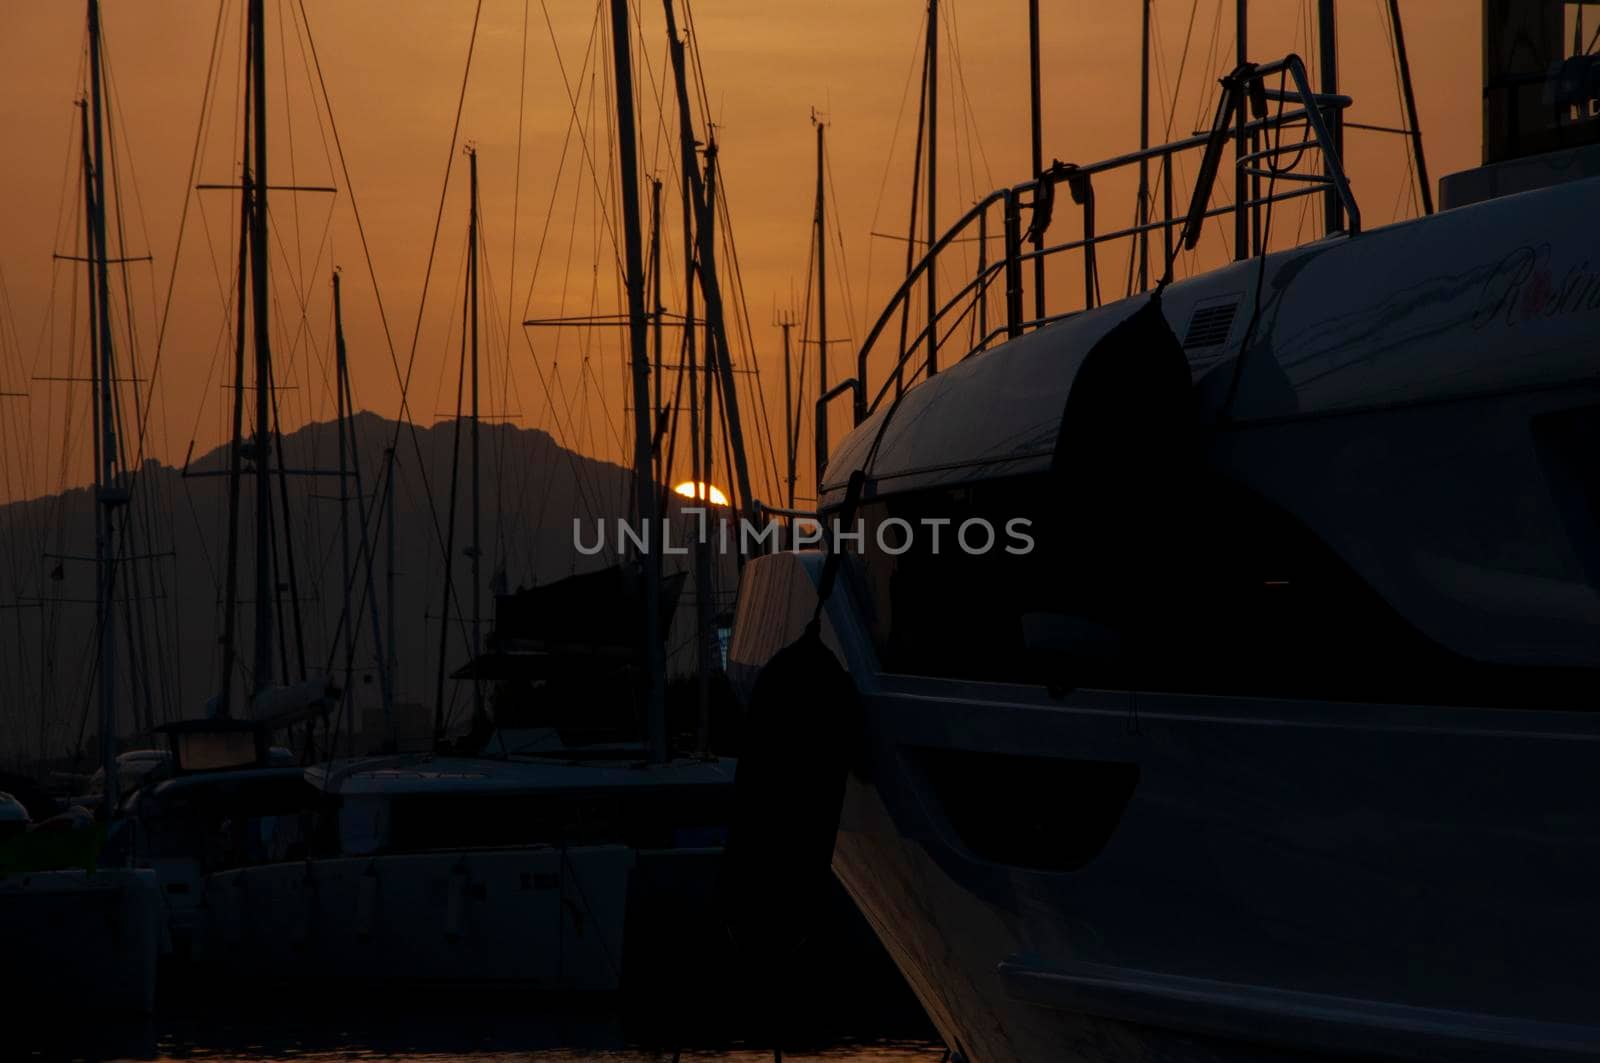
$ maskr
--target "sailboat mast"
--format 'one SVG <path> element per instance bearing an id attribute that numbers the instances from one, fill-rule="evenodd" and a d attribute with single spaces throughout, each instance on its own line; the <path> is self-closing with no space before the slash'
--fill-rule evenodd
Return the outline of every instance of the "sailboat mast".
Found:
<path id="1" fill-rule="evenodd" d="M 445 738 L 446 710 L 444 696 L 449 646 L 451 607 L 455 597 L 455 561 L 462 410 L 469 357 L 470 328 L 468 321 L 472 315 L 472 297 L 470 279 L 462 291 L 462 330 L 452 437 L 449 488 L 443 552 L 444 578 L 441 590 L 439 643 L 439 665 L 435 679 L 434 746 L 436 751 L 442 749 Z"/>
<path id="2" fill-rule="evenodd" d="M 1141 84 L 1140 107 L 1140 151 L 1149 149 L 1151 26 L 1151 0 L 1141 0 Z M 1148 262 L 1149 232 L 1141 228 L 1149 222 L 1150 209 L 1149 159 L 1141 158 L 1139 166 L 1139 202 L 1136 221 L 1140 227 L 1138 252 L 1140 292 L 1147 291 L 1149 286 Z"/>
<path id="3" fill-rule="evenodd" d="M 245 393 L 245 356 L 247 336 L 248 270 L 251 182 L 247 161 L 241 167 L 241 203 L 236 274 L 238 288 L 235 294 L 236 326 L 232 390 L 233 394 L 228 481 L 228 520 L 222 646 L 221 689 L 218 696 L 218 715 L 230 717 L 234 667 L 237 655 L 238 568 L 243 446 L 243 417 Z"/>
<path id="4" fill-rule="evenodd" d="M 662 299 L 661 250 L 661 204 L 662 180 L 651 177 L 651 192 L 650 266 L 654 396 L 652 411 L 652 443 L 655 454 L 656 479 L 664 482 L 666 473 L 662 466 L 664 456 L 655 444 L 665 417 L 665 408 L 663 404 L 663 328 L 664 308 Z"/>
<path id="5" fill-rule="evenodd" d="M 689 393 L 689 450 L 691 462 L 691 480 L 702 513 L 709 510 L 709 492 L 705 486 L 710 478 L 701 433 L 702 411 L 701 384 L 695 323 L 696 250 L 695 231 L 697 201 L 691 192 L 699 175 L 688 111 L 680 109 L 680 148 L 683 158 L 682 200 L 685 267 L 684 353 Z M 710 694 L 707 613 L 711 594 L 709 536 L 709 520 L 702 519 L 700 532 L 694 545 L 694 565 L 697 717 L 708 712 Z M 711 396 L 709 322 L 708 314 L 707 331 L 704 419 L 709 427 L 709 404 Z M 704 753 L 703 743 L 697 740 L 697 752 Z"/>
<path id="6" fill-rule="evenodd" d="M 108 703 L 113 689 L 109 680 L 106 635 L 112 616 L 106 582 L 107 540 L 103 524 L 104 508 L 98 501 L 103 490 L 104 468 L 102 462 L 103 441 L 100 434 L 100 333 L 97 236 L 94 168 L 88 101 L 79 101 L 86 231 L 85 235 L 88 276 L 88 327 L 91 397 L 94 425 L 91 432 L 93 439 L 93 474 L 97 503 L 94 515 L 95 529 L 96 624 L 100 639 L 97 649 L 98 705 L 101 762 L 106 783 L 104 794 L 106 818 L 110 818 L 116 806 L 114 740 L 108 738 L 107 722 L 114 714 L 114 706 Z M 93 26 L 95 0 L 90 0 L 91 22 Z"/>
<path id="7" fill-rule="evenodd" d="M 273 599 L 270 524 L 271 517 L 270 444 L 271 357 L 270 350 L 268 269 L 268 172 L 264 0 L 249 0 L 249 50 L 254 171 L 250 198 L 252 311 L 255 361 L 255 484 L 256 488 L 254 690 L 258 693 L 272 684 L 272 648 Z"/>
<path id="8" fill-rule="evenodd" d="M 356 621 L 353 613 L 349 513 L 349 460 L 348 449 L 349 413 L 346 402 L 347 352 L 342 324 L 341 276 L 336 269 L 332 278 L 335 333 L 337 430 L 338 441 L 339 524 L 343 580 L 343 601 L 344 671 L 343 696 L 347 705 L 352 699 L 351 677 L 354 661 Z"/>
<path id="9" fill-rule="evenodd" d="M 398 666 L 396 612 L 396 498 L 398 489 L 395 447 L 385 449 L 386 467 L 386 568 L 385 575 L 386 597 L 386 629 L 387 649 L 380 675 L 386 679 L 382 694 L 386 724 L 393 734 L 393 715 Z"/>
<path id="10" fill-rule="evenodd" d="M 628 0 L 611 0 L 613 59 L 616 94 L 619 171 L 622 208 L 634 415 L 634 470 L 639 516 L 647 537 L 661 532 L 656 519 L 656 487 L 652 476 L 648 339 L 648 321 L 644 306 L 643 251 L 639 205 Z M 667 758 L 664 686 L 665 666 L 659 611 L 661 572 L 660 554 L 647 541 L 640 558 L 643 584 L 645 657 L 648 683 L 646 709 L 650 761 L 662 764 Z"/>
<path id="11" fill-rule="evenodd" d="M 936 184 L 937 168 L 938 26 L 938 0 L 929 0 L 927 40 L 927 178 L 926 225 L 927 239 L 926 308 L 928 324 L 926 341 L 927 355 L 927 375 L 931 377 L 937 373 L 937 275 L 934 256 L 934 246 L 938 237 Z"/>
<path id="12" fill-rule="evenodd" d="M 696 275 L 695 270 L 696 246 L 693 227 L 695 215 L 691 194 L 690 174 L 696 167 L 692 133 L 685 130 L 681 138 L 684 154 L 683 164 L 682 199 L 685 270 L 683 352 L 689 392 L 689 451 L 691 459 L 691 482 L 698 486 L 706 481 L 705 471 L 702 467 L 702 451 L 699 441 L 701 408 L 697 334 L 694 326 L 696 301 L 695 296 Z"/>
<path id="13" fill-rule="evenodd" d="M 716 400 L 713 375 L 726 357 L 726 349 L 720 345 L 716 326 L 708 312 L 705 325 L 704 348 L 705 354 L 704 407 L 702 421 L 702 471 L 707 484 L 714 478 L 714 459 L 713 442 Z M 708 257 L 708 248 L 714 247 L 714 239 L 717 153 L 714 126 L 708 124 L 703 184 L 704 194 L 704 208 L 699 219 L 700 269 L 714 268 L 714 260 Z"/>
<path id="14" fill-rule="evenodd" d="M 928 55 L 925 46 L 919 85 L 915 143 L 912 155 L 912 179 L 909 199 L 904 271 L 909 278 L 917 261 L 918 231 L 918 216 L 926 130 Z M 902 302 L 899 325 L 899 350 L 903 356 L 910 354 L 907 345 L 911 304 L 908 298 Z M 904 360 L 895 366 L 895 386 L 897 399 L 903 391 L 904 381 Z M 1037 293 L 1039 316 L 1043 316 L 1042 288 Z M 819 484 L 823 470 L 817 469 Z M 1042 281 L 1042 273 L 1036 278 Z"/>
<path id="15" fill-rule="evenodd" d="M 1241 261 L 1249 257 L 1250 251 L 1248 213 L 1244 205 L 1247 195 L 1245 177 L 1240 173 L 1241 161 L 1248 151 L 1246 138 L 1247 108 L 1243 93 L 1241 93 L 1236 116 L 1235 151 L 1235 178 L 1237 185 L 1235 192 L 1234 231 L 1235 259 Z M 1242 67 L 1247 60 L 1248 52 L 1248 0 L 1236 0 L 1236 64 Z"/>
<path id="16" fill-rule="evenodd" d="M 813 122 L 816 128 L 816 186 L 814 220 L 817 269 L 818 361 L 818 396 L 826 395 L 830 386 L 827 366 L 828 347 L 826 263 L 827 254 L 826 227 L 824 123 L 813 114 Z M 830 451 L 827 412 L 824 406 L 817 419 L 815 436 L 816 461 L 819 474 L 825 469 Z"/>
<path id="17" fill-rule="evenodd" d="M 105 209 L 103 102 L 100 12 L 98 0 L 88 0 L 93 154 L 84 158 L 92 191 L 87 210 L 89 254 L 94 266 L 94 325 L 91 333 L 97 341 L 91 358 L 98 441 L 95 476 L 96 500 L 97 623 L 99 631 L 99 686 L 100 736 L 106 817 L 109 821 L 117 806 L 116 747 L 116 649 L 114 619 L 115 565 L 114 512 L 127 498 L 118 478 L 114 386 L 114 358 L 109 309 L 109 269 Z"/>
<path id="18" fill-rule="evenodd" d="M 780 322 L 783 339 L 785 400 L 785 447 L 786 461 L 787 507 L 792 511 L 795 506 L 796 460 L 796 425 L 799 420 L 799 412 L 795 407 L 793 392 L 793 377 L 791 347 L 791 332 L 794 324 L 787 312 Z"/>
<path id="19" fill-rule="evenodd" d="M 705 353 L 708 378 L 714 373 L 723 395 L 725 423 L 736 489 L 733 505 L 749 507 L 753 496 L 724 318 L 722 297 L 717 273 L 714 224 L 715 202 L 697 168 L 692 165 L 695 143 L 688 94 L 684 43 L 678 38 L 672 0 L 663 0 L 680 117 L 681 150 L 686 160 L 685 175 L 690 185 L 689 196 L 696 217 L 697 266 L 708 329 L 715 342 Z M 714 172 L 715 143 L 713 135 L 708 142 L 708 172 Z M 714 399 L 709 392 L 705 397 L 708 416 Z"/>
<path id="20" fill-rule="evenodd" d="M 103 440 L 100 429 L 100 331 L 98 269 L 95 216 L 96 208 L 93 147 L 89 100 L 87 96 L 77 103 L 80 113 L 81 155 L 84 201 L 85 244 L 86 252 L 84 257 L 87 273 L 87 340 L 91 406 L 92 476 L 98 491 L 103 474 L 102 458 Z M 98 538 L 98 512 L 95 532 Z"/>
<path id="21" fill-rule="evenodd" d="M 355 564 L 363 569 L 374 655 L 382 654 L 382 636 L 373 579 L 373 557 L 375 550 L 369 525 L 367 508 L 360 504 L 365 498 L 358 445 L 353 424 L 353 392 L 351 388 L 347 351 L 342 324 L 342 302 L 339 272 L 334 272 L 334 292 L 336 364 L 336 387 L 339 402 L 341 535 L 344 562 L 345 664 L 345 698 L 352 697 L 349 679 L 353 671 L 357 621 L 352 611 L 351 559 L 348 547 L 348 493 L 345 484 L 346 476 L 353 477 L 360 527 L 360 537 Z M 385 726 L 384 751 L 392 751 L 394 733 L 392 707 L 393 693 L 392 670 L 386 660 L 380 660 L 379 675 Z M 393 503 L 393 483 L 388 481 L 389 505 Z M 392 626 L 392 562 L 391 558 L 390 621 Z M 391 544 L 393 532 L 391 507 L 389 511 Z"/>
<path id="22" fill-rule="evenodd" d="M 1339 90 L 1336 17 L 1334 0 L 1318 0 L 1318 32 L 1319 48 L 1320 92 L 1326 95 L 1336 95 Z M 1324 152 L 1324 172 L 1330 176 L 1329 187 L 1324 195 L 1325 232 L 1330 233 L 1344 230 L 1344 215 L 1342 202 L 1331 178 L 1339 163 L 1339 159 L 1328 157 L 1329 153 Z M 1334 155 L 1342 157 L 1343 137 L 1342 111 L 1334 109 L 1327 113 L 1326 120 L 1333 143 Z"/>
<path id="23" fill-rule="evenodd" d="M 1398 0 L 1388 0 L 1388 9 L 1393 37 L 1395 42 L 1406 112 L 1407 122 L 1424 214 L 1429 216 L 1434 213 L 1433 191 L 1429 177 L 1423 148 L 1421 129 L 1402 21 L 1398 6 Z"/>
<path id="24" fill-rule="evenodd" d="M 468 149 L 470 200 L 468 265 L 470 296 L 470 313 L 469 318 L 471 367 L 470 446 L 471 450 L 472 538 L 470 553 L 470 569 L 472 584 L 471 655 L 475 662 L 481 653 L 481 515 L 479 322 L 480 318 L 478 240 L 479 191 L 476 151 Z M 475 722 L 484 717 L 484 694 L 482 681 L 474 672 L 473 687 Z"/>
<path id="25" fill-rule="evenodd" d="M 1038 0 L 1029 0 L 1030 87 L 1031 91 L 1031 158 L 1033 173 L 1036 178 L 1043 173 L 1042 152 L 1042 117 L 1039 6 Z M 1042 227 L 1034 226 L 1032 241 L 1035 254 L 1033 260 L 1035 317 L 1042 320 L 1046 316 L 1045 293 L 1044 234 Z"/>
<path id="26" fill-rule="evenodd" d="M 91 243 L 90 256 L 94 261 L 97 350 L 94 355 L 98 368 L 97 393 L 99 421 L 96 427 L 100 445 L 98 476 L 100 490 L 115 489 L 117 450 L 114 390 L 114 354 L 109 311 L 109 250 L 107 245 L 106 202 L 104 167 L 104 131 L 100 14 L 99 0 L 89 0 L 92 139 L 93 156 L 89 163 L 94 200 L 89 218 Z"/>
<path id="27" fill-rule="evenodd" d="M 695 545 L 697 714 L 696 756 L 709 755 L 710 703 L 712 662 L 710 642 L 713 624 L 714 585 L 708 523 Z M 712 478 L 715 394 L 712 381 L 713 355 L 726 359 L 726 350 L 720 344 L 709 316 L 706 325 L 705 401 L 701 441 L 703 448 L 700 462 L 706 486 L 697 486 L 703 509 L 709 510 L 710 502 L 709 482 Z M 706 243 L 710 245 L 715 221 L 715 202 L 717 153 L 714 127 L 708 127 L 704 184 L 706 208 L 700 222 Z M 714 269 L 714 262 L 703 263 Z"/>

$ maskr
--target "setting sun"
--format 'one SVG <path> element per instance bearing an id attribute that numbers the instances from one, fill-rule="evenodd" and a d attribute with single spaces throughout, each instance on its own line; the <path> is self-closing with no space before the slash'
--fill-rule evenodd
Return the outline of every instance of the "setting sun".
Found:
<path id="1" fill-rule="evenodd" d="M 716 486 L 692 481 L 685 481 L 674 487 L 674 493 L 687 498 L 707 500 L 713 505 L 724 506 L 730 505 L 728 499 L 724 492 Z"/>

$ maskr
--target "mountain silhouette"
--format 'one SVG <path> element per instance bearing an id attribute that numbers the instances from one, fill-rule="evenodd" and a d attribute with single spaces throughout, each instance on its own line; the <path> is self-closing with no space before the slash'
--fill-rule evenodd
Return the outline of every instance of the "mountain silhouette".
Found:
<path id="1" fill-rule="evenodd" d="M 228 447 L 190 459 L 185 470 L 148 460 L 135 476 L 116 594 L 118 732 L 124 745 L 147 745 L 152 725 L 205 715 L 207 701 L 220 690 L 228 528 Z M 78 488 L 0 507 L 0 558 L 9 561 L 10 573 L 0 574 L 0 618 L 0 696 L 5 697 L 0 763 L 92 766 L 97 738 L 94 519 L 92 490 Z M 347 479 L 352 601 L 357 644 L 350 677 L 354 728 L 380 704 L 379 661 L 373 638 L 373 605 L 384 639 L 388 640 L 388 521 L 382 502 L 387 448 L 396 448 L 396 490 L 393 502 L 395 701 L 431 713 L 437 676 L 455 421 L 411 427 L 368 412 L 352 417 L 363 497 L 357 501 L 355 477 Z M 631 516 L 631 470 L 567 450 L 542 430 L 486 423 L 480 427 L 482 628 L 486 637 L 494 614 L 493 589 L 515 590 L 616 563 L 616 522 Z M 345 680 L 341 625 L 346 583 L 340 532 L 339 477 L 314 474 L 338 469 L 338 426 L 326 421 L 305 426 L 280 440 L 287 482 L 271 477 L 277 592 L 273 638 L 274 678 L 325 675 Z M 465 631 L 471 609 L 469 432 L 461 423 L 453 552 L 455 588 L 445 662 L 452 672 L 470 657 Z M 240 493 L 235 705 L 253 661 L 255 481 L 247 460 Z M 680 673 L 692 666 L 692 594 L 685 594 L 668 637 L 669 665 Z M 606 551 L 587 557 L 574 548 L 574 520 L 583 521 L 586 544 L 607 526 Z M 446 680 L 454 721 L 465 727 L 468 695 Z M 360 547 L 364 513 L 373 550 L 370 592 Z M 732 601 L 731 563 L 719 572 L 722 606 Z M 289 593 L 291 551 L 300 623 Z M 285 549 L 283 491 L 289 516 Z M 669 571 L 686 562 L 669 556 Z"/>

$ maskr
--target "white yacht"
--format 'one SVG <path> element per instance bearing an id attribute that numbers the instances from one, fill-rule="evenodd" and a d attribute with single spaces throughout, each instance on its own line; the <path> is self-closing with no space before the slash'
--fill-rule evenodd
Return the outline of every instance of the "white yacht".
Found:
<path id="1" fill-rule="evenodd" d="M 822 604 L 821 636 L 856 690 L 864 739 L 850 769 L 831 862 L 958 1057 L 971 1061 L 1540 1060 L 1600 1058 L 1600 794 L 1592 762 L 1600 746 L 1600 349 L 1600 138 L 1594 56 L 1570 51 L 1574 3 L 1485 0 L 1485 166 L 1443 180 L 1439 211 L 1366 229 L 1337 147 L 1346 97 L 1311 88 L 1298 58 L 1235 69 L 1208 134 L 1092 166 L 1059 167 L 985 199 L 933 246 L 880 319 L 841 393 L 855 398 L 856 426 L 827 463 L 820 512 L 866 532 L 836 552 L 770 554 L 746 566 L 730 654 L 736 685 L 749 700 L 764 665 L 811 621 L 830 562 L 839 576 Z M 1193 197 L 1136 228 L 1172 260 L 1211 226 L 1234 232 L 1235 261 L 1099 305 L 1094 251 L 1117 234 L 1094 236 L 1093 182 L 1128 165 L 1163 169 L 1184 152 L 1202 160 Z M 1006 247 L 902 349 L 875 347 L 941 251 L 989 225 Z M 1089 306 L 1035 309 L 1031 260 L 1047 253 L 1087 284 Z M 1271 224 L 1294 194 L 1312 197 L 1325 232 L 1295 248 Z M 1022 229 L 1052 205 L 1092 235 L 1041 248 Z M 1002 529 L 997 548 L 969 553 L 954 536 L 979 517 Z M 1006 551 L 1005 524 L 1020 517 L 1035 549 Z M 1238 205 L 1211 190 L 1223 168 L 1234 166 Z M 928 520 L 946 521 L 942 550 L 929 544 Z M 755 695 L 751 714 L 784 707 Z"/>

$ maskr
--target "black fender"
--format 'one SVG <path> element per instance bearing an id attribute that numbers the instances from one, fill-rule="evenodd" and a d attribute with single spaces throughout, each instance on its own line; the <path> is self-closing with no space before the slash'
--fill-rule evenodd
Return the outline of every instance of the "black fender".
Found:
<path id="1" fill-rule="evenodd" d="M 758 674 L 749 702 L 735 778 L 735 805 L 724 855 L 720 889 L 726 925 L 742 956 L 751 961 L 779 959 L 797 949 L 816 927 L 829 900 L 832 855 L 849 772 L 861 745 L 862 708 L 854 682 L 832 651 L 823 644 L 817 624 L 811 624 L 799 638 L 773 656 Z"/>

